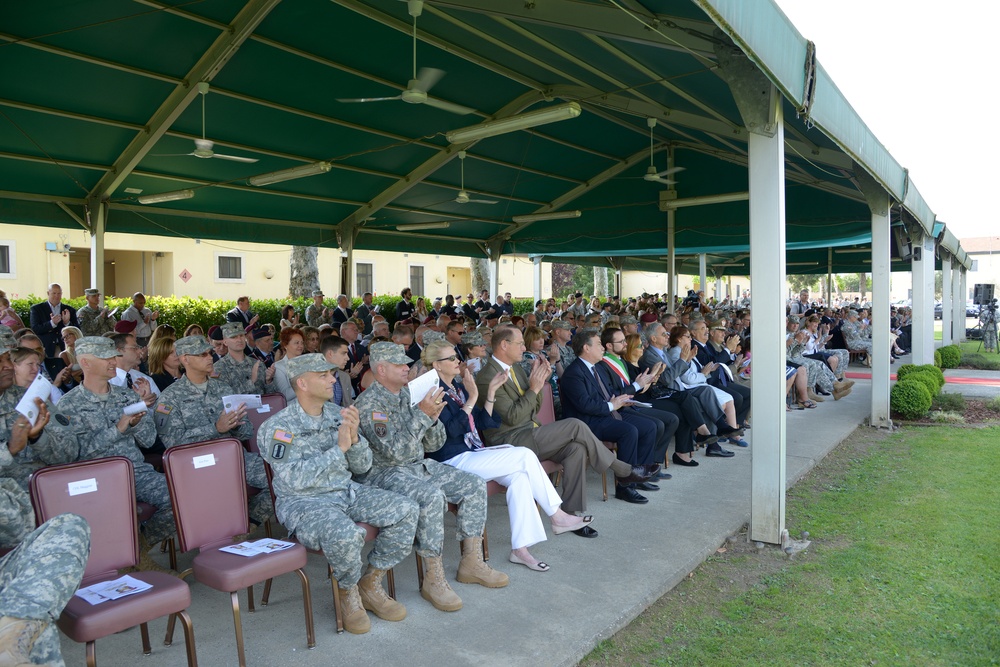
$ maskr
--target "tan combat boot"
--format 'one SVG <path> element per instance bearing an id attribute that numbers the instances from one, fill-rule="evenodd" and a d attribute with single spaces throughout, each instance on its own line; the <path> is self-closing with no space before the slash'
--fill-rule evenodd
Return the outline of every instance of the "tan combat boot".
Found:
<path id="1" fill-rule="evenodd" d="M 361 601 L 364 608 L 372 612 L 381 619 L 391 621 L 401 621 L 406 618 L 407 614 L 405 606 L 389 596 L 383 588 L 382 580 L 387 572 L 369 565 L 366 572 L 358 584 Z"/>
<path id="2" fill-rule="evenodd" d="M 833 394 L 835 400 L 839 400 L 851 393 L 851 388 L 843 388 L 839 389 L 835 388 Z"/>
<path id="3" fill-rule="evenodd" d="M 341 604 L 342 619 L 345 630 L 353 634 L 364 634 L 370 631 L 370 619 L 363 606 L 357 585 L 346 588 L 338 586 Z"/>
<path id="4" fill-rule="evenodd" d="M 462 608 L 462 601 L 452 589 L 445 578 L 441 557 L 426 557 L 422 559 L 425 564 L 425 573 L 421 590 L 421 596 L 436 608 L 442 611 L 456 611 Z"/>
<path id="5" fill-rule="evenodd" d="M 834 390 L 843 390 L 850 389 L 854 386 L 855 382 L 852 380 L 848 380 L 846 379 L 841 381 L 833 383 Z"/>
<path id="6" fill-rule="evenodd" d="M 807 393 L 808 398 L 812 400 L 817 403 L 824 402 L 824 398 L 815 393 L 814 389 L 809 389 Z"/>
<path id="7" fill-rule="evenodd" d="M 0 667 L 29 667 L 32 663 L 29 655 L 38 637 L 45 628 L 47 624 L 41 621 L 22 619 L 3 615 L 0 619 Z"/>
<path id="8" fill-rule="evenodd" d="M 499 588 L 507 586 L 509 582 L 508 576 L 491 568 L 484 560 L 482 544 L 484 538 L 480 537 L 465 538 L 462 542 L 462 551 L 463 555 L 458 569 L 457 580 L 462 583 L 476 583 L 491 588 Z"/>

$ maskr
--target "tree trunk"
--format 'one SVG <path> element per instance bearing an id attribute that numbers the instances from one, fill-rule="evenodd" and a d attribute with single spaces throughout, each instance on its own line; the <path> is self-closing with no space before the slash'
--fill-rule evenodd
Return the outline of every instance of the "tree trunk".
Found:
<path id="1" fill-rule="evenodd" d="M 562 298 L 568 295 L 572 295 L 574 291 L 574 275 L 576 267 L 568 264 L 554 263 L 552 266 L 552 273 L 551 296 L 558 298 Z"/>
<path id="2" fill-rule="evenodd" d="M 594 267 L 593 271 L 594 279 L 594 294 L 600 298 L 603 302 L 608 294 L 608 269 L 601 267 Z"/>
<path id="3" fill-rule="evenodd" d="M 471 279 L 472 291 L 477 298 L 481 291 L 490 289 L 490 261 L 486 258 L 470 258 Z M 496 296 L 491 294 L 492 299 Z"/>
<path id="4" fill-rule="evenodd" d="M 314 290 L 320 290 L 318 271 L 318 248 L 312 247 L 293 246 L 290 262 L 290 272 L 289 295 L 293 297 L 309 297 Z"/>

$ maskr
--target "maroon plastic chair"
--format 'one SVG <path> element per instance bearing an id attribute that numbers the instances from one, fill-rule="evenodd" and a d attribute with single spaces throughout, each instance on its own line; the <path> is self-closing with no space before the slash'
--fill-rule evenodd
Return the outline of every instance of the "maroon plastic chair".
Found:
<path id="1" fill-rule="evenodd" d="M 81 587 L 118 578 L 118 570 L 135 566 L 138 561 L 138 529 L 132 463 L 125 457 L 110 457 L 82 462 L 43 468 L 33 474 L 30 481 L 30 493 L 38 525 L 59 514 L 70 512 L 83 517 L 91 527 L 91 549 Z M 156 571 L 138 571 L 129 575 L 153 586 L 147 591 L 94 605 L 73 596 L 58 620 L 58 627 L 74 641 L 86 643 L 86 658 L 88 667 L 96 666 L 96 640 L 139 625 L 145 655 L 151 653 L 147 622 L 170 614 L 170 625 L 179 615 L 185 632 L 188 666 L 197 666 L 193 624 L 185 610 L 191 605 L 189 584 L 174 576 Z"/>
<path id="2" fill-rule="evenodd" d="M 164 454 L 164 467 L 178 531 L 179 546 L 182 552 L 199 549 L 191 571 L 197 581 L 217 590 L 230 593 L 240 667 L 246 666 L 238 590 L 247 588 L 249 610 L 253 612 L 253 585 L 285 573 L 296 572 L 301 580 L 308 648 L 315 648 L 312 608 L 308 577 L 303 569 L 306 563 L 307 551 L 299 544 L 282 551 L 248 558 L 220 551 L 221 547 L 232 545 L 234 536 L 248 533 L 247 501 L 242 444 L 238 440 L 229 438 L 172 447 Z M 168 638 L 172 632 L 174 624 L 168 623 Z M 267 605 L 267 587 L 261 604 Z"/>
<path id="3" fill-rule="evenodd" d="M 306 547 L 308 552 L 323 557 L 327 567 L 327 576 L 331 583 L 336 626 L 336 632 L 341 635 L 344 631 L 342 607 L 339 591 L 332 568 L 326 559 L 322 549 L 313 549 Z M 378 527 L 364 522 L 355 522 L 356 525 L 366 531 L 364 542 L 367 543 L 375 540 L 380 531 Z M 269 487 L 272 503 L 276 505 L 277 501 L 273 486 L 273 469 L 265 459 L 264 465 Z M 387 572 L 386 577 L 387 591 L 389 596 L 395 598 L 394 571 L 390 568 Z M 290 533 L 286 539 L 290 541 L 297 541 L 297 537 Z M 269 589 L 265 588 L 265 596 Z"/>
<path id="4" fill-rule="evenodd" d="M 552 389 L 550 384 L 546 383 L 543 387 L 542 394 L 542 401 L 541 406 L 536 416 L 536 420 L 542 427 L 555 422 L 554 402 Z M 551 460 L 546 459 L 541 461 L 543 468 L 550 477 L 554 486 L 559 486 L 563 469 L 562 464 Z"/>
<path id="5" fill-rule="evenodd" d="M 269 406 L 270 410 L 268 412 L 260 413 L 255 409 L 247 409 L 247 416 L 253 427 L 253 435 L 250 440 L 250 451 L 256 451 L 256 435 L 261 425 L 268 419 L 287 406 L 286 400 L 283 394 L 277 393 L 261 394 L 261 400 L 263 404 Z M 263 371 L 263 364 L 261 371 Z"/>

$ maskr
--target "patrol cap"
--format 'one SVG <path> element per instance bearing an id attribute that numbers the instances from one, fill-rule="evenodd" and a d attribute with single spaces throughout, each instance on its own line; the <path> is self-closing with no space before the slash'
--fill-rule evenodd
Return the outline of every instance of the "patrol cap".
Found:
<path id="1" fill-rule="evenodd" d="M 8 341 L 0 338 L 0 357 L 10 352 L 13 348 L 8 345 Z"/>
<path id="2" fill-rule="evenodd" d="M 325 296 L 322 290 L 313 290 L 311 294 L 312 297 L 323 297 Z"/>
<path id="3" fill-rule="evenodd" d="M 288 360 L 288 374 L 291 379 L 307 372 L 326 372 L 337 367 L 333 364 L 328 362 L 322 354 L 316 353 L 307 353 Z"/>
<path id="4" fill-rule="evenodd" d="M 559 329 L 572 330 L 573 328 L 572 324 L 564 320 L 561 319 L 551 320 L 551 325 L 552 329 Z"/>
<path id="5" fill-rule="evenodd" d="M 83 292 L 85 292 L 85 296 L 95 296 L 99 295 L 99 290 L 96 288 L 88 288 Z"/>
<path id="6" fill-rule="evenodd" d="M 111 338 L 98 336 L 88 336 L 82 338 L 76 342 L 75 349 L 76 356 L 91 355 L 101 359 L 108 359 L 123 355 L 116 349 L 114 341 Z"/>
<path id="7" fill-rule="evenodd" d="M 212 345 L 201 335 L 190 335 L 178 339 L 175 343 L 175 351 L 178 356 L 189 355 L 200 355 L 213 349 Z"/>
<path id="8" fill-rule="evenodd" d="M 267 337 L 273 335 L 269 329 L 264 327 L 253 329 L 252 336 L 255 340 L 261 338 Z"/>
<path id="9" fill-rule="evenodd" d="M 10 350 L 18 346 L 13 334 L 13 331 L 8 326 L 0 324 L 0 341 Z"/>
<path id="10" fill-rule="evenodd" d="M 447 339 L 444 333 L 437 331 L 428 331 L 423 334 L 423 340 L 424 346 L 426 346 L 433 342 Z"/>
<path id="11" fill-rule="evenodd" d="M 227 322 L 221 326 L 221 329 L 223 338 L 232 338 L 245 333 L 243 326 L 236 322 Z"/>
<path id="12" fill-rule="evenodd" d="M 373 343 L 370 347 L 370 360 L 371 366 L 379 363 L 402 364 L 409 364 L 413 361 L 405 354 L 405 348 L 400 344 L 388 342 Z"/>
<path id="13" fill-rule="evenodd" d="M 129 334 L 133 333 L 137 325 L 137 322 L 133 320 L 121 320 L 115 324 L 114 329 L 115 333 Z"/>
<path id="14" fill-rule="evenodd" d="M 474 332 L 462 334 L 461 339 L 462 344 L 470 346 L 485 346 L 486 344 L 482 334 L 479 330 Z"/>
<path id="15" fill-rule="evenodd" d="M 629 315 L 624 315 L 619 318 L 620 325 L 632 325 L 638 323 L 637 319 L 633 316 Z"/>

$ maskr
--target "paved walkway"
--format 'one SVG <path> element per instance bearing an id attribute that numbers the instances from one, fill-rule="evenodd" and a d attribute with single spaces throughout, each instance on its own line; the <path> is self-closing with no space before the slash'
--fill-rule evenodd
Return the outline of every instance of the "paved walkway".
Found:
<path id="1" fill-rule="evenodd" d="M 247 615 L 245 597 L 241 595 L 248 662 L 251 666 L 288 665 L 457 665 L 538 667 L 575 664 L 601 640 L 611 636 L 690 573 L 749 519 L 750 469 L 753 441 L 749 449 L 738 449 L 734 459 L 699 458 L 700 468 L 669 468 L 674 477 L 651 494 L 648 505 L 636 506 L 612 499 L 602 503 L 600 477 L 592 473 L 588 479 L 589 511 L 601 536 L 589 540 L 570 534 L 553 537 L 531 550 L 553 568 L 545 574 L 507 563 L 510 535 L 504 498 L 491 497 L 488 526 L 493 566 L 509 574 L 512 582 L 506 589 L 490 590 L 474 585 L 453 584 L 466 606 L 452 614 L 436 611 L 418 595 L 413 556 L 396 567 L 397 596 L 410 612 L 406 621 L 392 624 L 373 617 L 371 633 L 361 636 L 334 633 L 332 598 L 323 559 L 310 556 L 309 567 L 317 636 L 316 650 L 306 650 L 298 580 L 293 574 L 275 581 L 269 606 Z M 870 403 L 870 383 L 859 379 L 852 394 L 840 401 L 828 400 L 816 409 L 788 413 L 787 476 L 789 485 L 800 478 L 866 418 Z M 193 583 L 190 613 L 194 621 L 200 665 L 212 667 L 237 664 L 228 596 Z M 172 647 L 161 646 L 165 620 L 149 624 L 155 652 L 143 658 L 137 628 L 97 642 L 98 662 L 105 667 L 142 665 L 146 667 L 184 664 L 184 647 L 179 632 Z M 84 647 L 63 638 L 63 651 L 68 665 L 84 665 Z M 446 569 L 453 578 L 458 560 L 458 544 L 451 539 L 445 548 Z M 454 517 L 448 516 L 446 535 L 454 536 Z"/>

